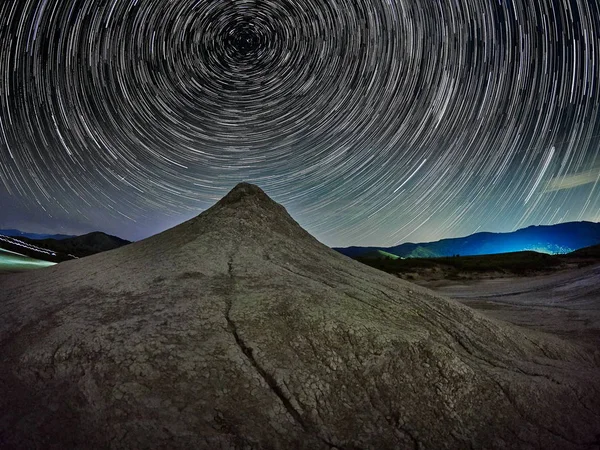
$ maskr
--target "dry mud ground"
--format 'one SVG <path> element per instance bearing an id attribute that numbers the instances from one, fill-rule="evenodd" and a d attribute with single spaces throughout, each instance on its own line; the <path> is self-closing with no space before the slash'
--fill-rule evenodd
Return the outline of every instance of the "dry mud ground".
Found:
<path id="1" fill-rule="evenodd" d="M 465 281 L 442 280 L 438 281 L 424 281 L 420 284 L 482 312 L 490 317 L 540 331 L 552 333 L 567 339 L 597 346 L 600 342 L 600 264 L 584 268 L 567 270 L 548 275 Z"/>

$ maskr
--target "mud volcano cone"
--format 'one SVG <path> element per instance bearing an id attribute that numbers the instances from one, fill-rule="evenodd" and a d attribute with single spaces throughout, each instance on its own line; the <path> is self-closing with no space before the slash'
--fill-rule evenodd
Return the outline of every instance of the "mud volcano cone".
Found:
<path id="1" fill-rule="evenodd" d="M 0 277 L 0 448 L 148 448 L 263 449 L 530 448 L 585 449 L 600 445 L 600 369 L 597 356 L 558 339 L 492 321 L 466 307 L 344 257 L 316 241 L 258 187 L 241 183 L 216 205 L 190 221 L 151 238 L 111 251 L 36 272 Z"/>

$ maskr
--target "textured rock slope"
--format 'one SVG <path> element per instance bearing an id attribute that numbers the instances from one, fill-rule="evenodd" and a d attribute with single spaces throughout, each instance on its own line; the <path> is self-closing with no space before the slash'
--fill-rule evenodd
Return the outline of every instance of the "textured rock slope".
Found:
<path id="1" fill-rule="evenodd" d="M 139 243 L 37 272 L 0 277 L 0 448 L 270 448 L 343 449 L 430 448 L 597 448 L 600 443 L 600 358 L 552 337 L 537 335 L 485 318 L 468 308 L 353 261 L 325 247 L 300 228 L 284 210 L 256 186 L 241 184 L 212 208 L 188 222 Z"/>

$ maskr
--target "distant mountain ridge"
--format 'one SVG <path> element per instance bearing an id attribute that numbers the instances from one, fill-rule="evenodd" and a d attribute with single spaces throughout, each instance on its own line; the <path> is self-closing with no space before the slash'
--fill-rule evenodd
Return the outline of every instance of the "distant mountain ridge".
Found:
<path id="1" fill-rule="evenodd" d="M 24 232 L 20 230 L 16 229 L 7 229 L 5 230 L 0 230 L 0 235 L 12 237 L 21 237 L 38 240 L 43 239 L 54 239 L 59 240 L 76 237 L 75 235 L 57 234 L 48 234 L 32 233 Z"/>
<path id="2" fill-rule="evenodd" d="M 480 232 L 465 237 L 444 239 L 438 241 L 425 243 L 406 243 L 391 247 L 360 247 L 334 248 L 339 252 L 347 256 L 356 257 L 379 251 L 387 252 L 402 258 L 423 258 L 444 257 L 457 255 L 469 256 L 527 251 L 535 251 L 541 253 L 558 254 L 569 253 L 583 248 L 600 244 L 600 223 L 584 222 L 563 223 L 554 225 L 531 226 L 513 232 L 503 233 Z"/>

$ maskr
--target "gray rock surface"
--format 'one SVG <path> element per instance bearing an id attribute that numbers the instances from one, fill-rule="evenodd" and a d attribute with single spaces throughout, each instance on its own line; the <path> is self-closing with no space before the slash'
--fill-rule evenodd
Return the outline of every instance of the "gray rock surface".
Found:
<path id="1" fill-rule="evenodd" d="M 600 447 L 600 356 L 548 335 L 537 334 L 486 318 L 465 306 L 346 258 L 316 241 L 258 187 L 242 183 L 212 208 L 188 222 L 146 240 L 119 249 L 31 273 L 0 277 L 0 448 L 54 448 L 359 449 L 524 448 L 591 449 Z"/>

